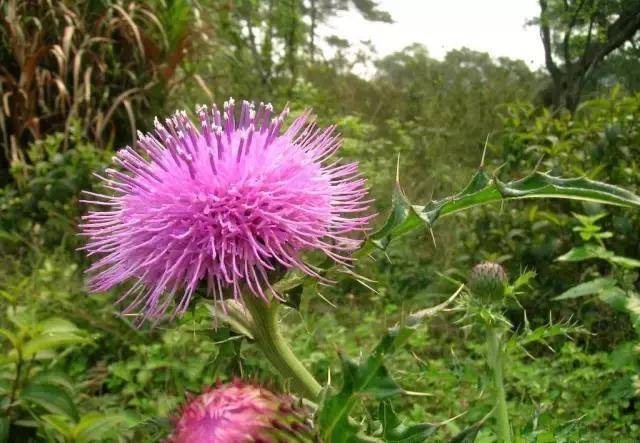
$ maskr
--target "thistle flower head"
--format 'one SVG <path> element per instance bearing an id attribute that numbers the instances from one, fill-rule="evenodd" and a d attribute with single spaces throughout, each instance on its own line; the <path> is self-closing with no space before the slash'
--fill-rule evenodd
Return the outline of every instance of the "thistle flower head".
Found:
<path id="1" fill-rule="evenodd" d="M 503 267 L 496 263 L 487 261 L 477 264 L 472 270 L 469 278 L 468 285 L 472 292 L 479 297 L 489 300 L 500 300 L 504 294 L 506 285 L 508 281 L 507 275 Z"/>
<path id="2" fill-rule="evenodd" d="M 281 128 L 289 110 L 272 118 L 272 105 L 242 103 L 238 119 L 234 101 L 229 99 L 221 113 L 215 106 L 210 110 L 205 106 L 197 108 L 200 129 L 195 126 L 184 111 L 177 112 L 163 124 L 156 119 L 154 133 L 138 133 L 137 148 L 125 147 L 113 159 L 119 168 L 106 170 L 107 177 L 99 176 L 113 195 L 86 192 L 93 200 L 82 200 L 104 210 L 90 210 L 81 226 L 88 242 L 85 248 L 91 256 L 101 257 L 91 267 L 90 289 L 98 293 L 130 279 L 135 282 L 119 301 L 130 301 L 124 312 L 140 312 L 143 318 L 160 318 L 171 305 L 176 314 L 186 309 L 195 290 L 202 282 L 211 296 L 221 299 L 226 292 L 238 299 L 242 290 L 259 297 L 278 296 L 270 286 L 269 273 L 277 268 L 297 268 L 311 275 L 317 275 L 300 257 L 304 249 L 320 250 L 336 261 L 349 264 L 348 252 L 360 244 L 351 233 L 365 230 L 370 217 L 363 214 L 367 209 L 365 181 L 360 175 L 356 163 L 341 164 L 330 159 L 341 145 L 333 127 L 322 129 L 307 123 L 309 112 L 302 113 L 282 135 Z"/>
<path id="3" fill-rule="evenodd" d="M 221 385 L 189 400 L 175 420 L 175 428 L 169 439 L 169 443 L 206 443 L 253 442 L 274 443 L 282 441 L 293 442 L 310 442 L 314 441 L 312 428 L 305 410 L 289 397 L 277 395 L 261 387 L 243 383 L 237 380 L 232 383 Z"/>

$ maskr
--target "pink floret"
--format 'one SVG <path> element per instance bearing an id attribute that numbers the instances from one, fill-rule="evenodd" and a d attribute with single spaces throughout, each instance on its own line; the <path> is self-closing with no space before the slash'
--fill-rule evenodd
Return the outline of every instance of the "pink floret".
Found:
<path id="1" fill-rule="evenodd" d="M 292 414 L 293 419 L 297 421 L 301 419 L 289 405 L 290 399 L 280 398 L 271 392 L 261 387 L 235 380 L 231 383 L 221 385 L 189 400 L 175 420 L 175 428 L 168 441 L 172 443 L 237 443 L 261 441 L 272 441 L 270 437 L 275 430 L 274 424 L 283 428 L 288 427 L 284 423 L 287 414 Z"/>
<path id="2" fill-rule="evenodd" d="M 137 149 L 125 147 L 113 158 L 119 169 L 106 169 L 107 177 L 100 177 L 112 195 L 87 192 L 94 199 L 83 201 L 98 207 L 83 218 L 82 233 L 89 238 L 85 249 L 90 255 L 99 257 L 91 268 L 90 290 L 100 292 L 131 279 L 135 282 L 119 301 L 129 301 L 125 313 L 140 312 L 143 318 L 160 318 L 171 305 L 175 314 L 184 312 L 196 288 L 203 282 L 210 296 L 221 298 L 226 290 L 239 300 L 241 291 L 246 290 L 263 300 L 274 294 L 269 281 L 269 273 L 277 268 L 297 268 L 312 276 L 316 273 L 300 259 L 303 250 L 320 250 L 337 262 L 349 264 L 349 253 L 361 243 L 353 233 L 365 232 L 369 219 L 366 183 L 359 173 L 357 163 L 342 164 L 328 159 L 341 147 L 333 126 L 322 130 L 308 123 L 309 112 L 297 118 L 284 134 L 280 131 L 288 110 L 272 119 L 272 106 L 261 104 L 256 111 L 251 103 L 243 102 L 238 120 L 232 98 L 225 106 L 222 114 L 216 109 L 198 108 L 200 128 L 196 128 L 184 111 L 178 112 L 163 124 L 156 120 L 154 133 L 138 134 Z"/>

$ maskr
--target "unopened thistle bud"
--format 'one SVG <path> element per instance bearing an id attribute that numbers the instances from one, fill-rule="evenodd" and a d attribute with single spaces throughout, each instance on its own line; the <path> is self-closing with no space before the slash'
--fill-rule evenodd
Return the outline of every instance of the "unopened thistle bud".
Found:
<path id="1" fill-rule="evenodd" d="M 312 424 L 308 417 L 308 411 L 296 400 L 288 396 L 279 396 L 260 386 L 244 383 L 238 379 L 232 382 L 207 389 L 203 394 L 189 399 L 175 420 L 175 430 L 168 439 L 168 443 L 232 443 L 259 442 L 263 443 L 292 442 L 304 443 L 318 441 L 314 436 Z"/>
<path id="2" fill-rule="evenodd" d="M 508 281 L 507 275 L 503 267 L 499 264 L 487 261 L 476 265 L 472 270 L 468 281 L 468 285 L 474 295 L 487 300 L 500 300 L 504 295 L 506 285 Z"/>

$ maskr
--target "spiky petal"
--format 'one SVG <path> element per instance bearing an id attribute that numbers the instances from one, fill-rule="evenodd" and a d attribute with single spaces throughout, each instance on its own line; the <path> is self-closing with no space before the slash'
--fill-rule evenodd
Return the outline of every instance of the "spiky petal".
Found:
<path id="1" fill-rule="evenodd" d="M 298 268 L 312 276 L 316 273 L 301 260 L 301 252 L 307 249 L 320 250 L 338 262 L 349 263 L 349 252 L 360 244 L 351 233 L 364 231 L 371 216 L 362 215 L 367 209 L 365 181 L 358 172 L 357 163 L 341 164 L 328 159 L 341 147 L 333 126 L 322 130 L 307 122 L 310 113 L 305 112 L 281 135 L 281 128 L 289 110 L 272 119 L 272 106 L 260 104 L 257 110 L 245 100 L 237 120 L 234 101 L 230 98 L 221 114 L 214 105 L 210 112 L 205 106 L 197 108 L 200 129 L 196 128 L 183 110 L 161 124 L 156 118 L 154 133 L 138 133 L 137 150 L 126 146 L 113 158 L 119 169 L 106 169 L 107 177 L 100 177 L 113 196 L 87 192 L 94 199 L 84 201 L 100 208 L 89 212 L 81 226 L 89 241 L 84 249 L 91 255 L 100 257 L 91 268 L 90 290 L 98 293 L 130 279 L 136 280 L 120 301 L 130 301 L 124 312 L 140 312 L 144 318 L 159 317 L 171 306 L 176 314 L 184 311 L 197 287 L 204 282 L 210 295 L 221 299 L 226 291 L 238 299 L 243 290 L 265 299 L 276 295 L 269 284 L 270 272 L 277 268 Z"/>
<path id="2" fill-rule="evenodd" d="M 288 396 L 278 396 L 268 390 L 256 385 L 246 384 L 238 379 L 231 383 L 218 385 L 215 389 L 208 389 L 202 394 L 189 400 L 175 419 L 175 428 L 169 439 L 169 443 L 236 443 L 251 442 L 274 443 L 283 441 L 292 442 L 316 442 L 313 429 L 306 410 L 298 402 Z"/>

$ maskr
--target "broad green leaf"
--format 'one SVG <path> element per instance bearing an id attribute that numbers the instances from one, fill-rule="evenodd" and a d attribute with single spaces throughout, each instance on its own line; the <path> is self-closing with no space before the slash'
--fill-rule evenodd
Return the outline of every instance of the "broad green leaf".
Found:
<path id="1" fill-rule="evenodd" d="M 104 441 L 111 437 L 117 436 L 123 431 L 134 425 L 131 419 L 125 415 L 120 413 L 110 414 L 90 413 L 83 416 L 80 421 L 73 430 L 73 434 L 77 443 L 82 443 L 100 441 Z"/>
<path id="2" fill-rule="evenodd" d="M 640 333 L 640 294 L 633 292 L 627 294 L 626 310 L 627 310 L 631 318 L 634 327 L 637 333 Z"/>
<path id="3" fill-rule="evenodd" d="M 584 226 L 590 226 L 595 225 L 595 223 L 608 215 L 606 212 L 602 212 L 591 216 L 577 213 L 573 213 L 573 216 Z M 573 230 L 581 228 L 578 227 Z"/>
<path id="4" fill-rule="evenodd" d="M 73 333 L 78 333 L 82 331 L 74 324 L 70 321 L 63 318 L 53 317 L 40 322 L 37 325 L 37 329 L 43 334 L 50 334 Z"/>
<path id="5" fill-rule="evenodd" d="M 9 330 L 2 328 L 0 328 L 0 336 L 3 336 L 10 341 L 14 349 L 20 349 L 21 345 L 20 339 L 12 332 Z"/>
<path id="6" fill-rule="evenodd" d="M 30 335 L 31 339 L 27 341 L 19 342 L 23 358 L 27 359 L 37 355 L 40 358 L 53 358 L 55 355 L 52 351 L 60 347 L 78 344 L 89 344 L 91 340 L 86 333 L 71 322 L 61 318 L 52 318 L 36 323 L 28 325 L 28 313 L 10 310 L 9 309 L 8 314 L 9 319 L 20 328 L 25 331 L 25 334 Z M 18 353 L 15 348 L 1 358 L 3 361 L 14 362 L 18 360 Z M 1 333 L 9 338 L 11 333 L 3 329 Z M 15 336 L 10 340 L 14 341 L 18 339 Z"/>
<path id="7" fill-rule="evenodd" d="M 52 350 L 64 346 L 80 344 L 87 344 L 91 342 L 89 338 L 72 333 L 64 333 L 41 335 L 31 340 L 24 345 L 23 352 L 23 358 L 29 358 L 43 351 Z"/>
<path id="8" fill-rule="evenodd" d="M 614 255 L 608 259 L 611 262 L 626 268 L 639 268 L 640 266 L 640 260 L 637 260 L 632 258 L 621 256 Z"/>
<path id="9" fill-rule="evenodd" d="M 613 308 L 621 312 L 625 312 L 627 304 L 627 295 L 625 291 L 621 288 L 616 286 L 614 287 L 608 288 L 602 291 L 599 297 L 602 301 L 606 303 Z"/>
<path id="10" fill-rule="evenodd" d="M 71 394 L 74 390 L 73 385 L 73 381 L 65 373 L 54 371 L 43 371 L 38 373 L 31 377 L 30 382 L 36 384 L 50 384 L 58 386 L 67 390 L 67 392 Z"/>
<path id="11" fill-rule="evenodd" d="M 31 383 L 20 393 L 20 400 L 35 404 L 54 414 L 63 415 L 77 421 L 78 419 L 78 413 L 75 404 L 65 389 L 52 384 L 39 384 Z"/>
<path id="12" fill-rule="evenodd" d="M 582 283 L 571 288 L 553 299 L 554 300 L 560 300 L 571 299 L 594 294 L 600 294 L 603 290 L 610 289 L 616 286 L 617 282 L 615 279 L 607 277 L 603 277 Z"/>
<path id="13" fill-rule="evenodd" d="M 585 244 L 571 249 L 568 252 L 557 258 L 558 261 L 569 262 L 574 262 L 587 260 L 596 258 L 607 259 L 615 254 L 602 246 L 595 244 Z"/>
<path id="14" fill-rule="evenodd" d="M 559 261 L 574 262 L 587 260 L 590 259 L 602 259 L 614 264 L 616 264 L 626 268 L 635 268 L 640 267 L 640 261 L 629 257 L 618 256 L 613 252 L 600 245 L 591 243 L 572 248 L 572 249 L 556 259 Z"/>
<path id="15" fill-rule="evenodd" d="M 49 414 L 44 414 L 39 417 L 45 421 L 47 425 L 48 425 L 67 439 L 71 436 L 72 430 L 72 424 L 70 421 L 69 417 L 63 415 Z"/>
<path id="16" fill-rule="evenodd" d="M 44 351 L 50 351 L 65 346 L 80 344 L 87 344 L 91 342 L 86 333 L 71 322 L 65 319 L 59 318 L 51 318 L 40 322 L 36 326 L 37 334 L 30 340 L 23 345 L 23 358 L 30 358 Z M 45 356 L 50 356 L 50 353 Z"/>

